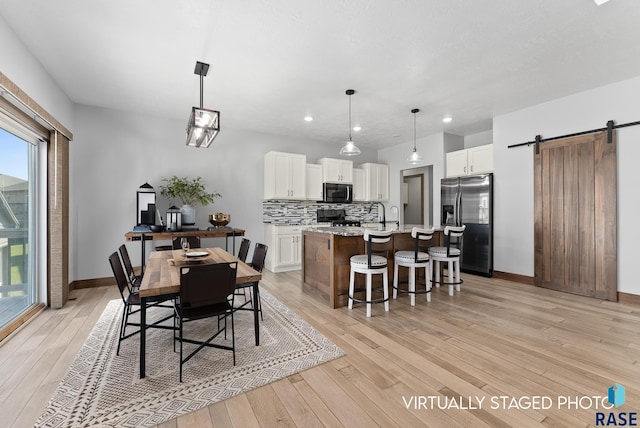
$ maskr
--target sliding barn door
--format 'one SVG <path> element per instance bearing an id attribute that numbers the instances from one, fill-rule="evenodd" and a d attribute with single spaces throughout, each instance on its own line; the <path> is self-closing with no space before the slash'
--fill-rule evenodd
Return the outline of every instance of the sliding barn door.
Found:
<path id="1" fill-rule="evenodd" d="M 535 196 L 535 222 L 534 229 L 535 251 L 535 285 L 539 286 L 613 301 L 617 301 L 617 251 L 616 247 L 617 225 L 616 139 L 614 133 L 612 143 L 607 143 L 607 132 L 602 132 L 540 144 L 539 155 L 534 152 Z"/>

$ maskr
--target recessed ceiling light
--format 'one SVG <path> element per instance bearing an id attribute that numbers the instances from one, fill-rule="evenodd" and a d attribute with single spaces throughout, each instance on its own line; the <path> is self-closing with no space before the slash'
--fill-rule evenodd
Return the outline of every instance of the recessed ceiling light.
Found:
<path id="1" fill-rule="evenodd" d="M 361 126 L 357 125 L 353 127 L 353 130 L 356 131 L 361 131 L 362 127 L 361 129 Z"/>
<path id="2" fill-rule="evenodd" d="M 452 117 L 448 116 L 446 117 L 445 117 L 441 120 L 445 123 L 449 123 L 453 120 Z"/>
<path id="3" fill-rule="evenodd" d="M 309 122 L 313 121 L 313 117 L 308 115 L 304 117 L 304 120 L 308 122 Z"/>
<path id="4" fill-rule="evenodd" d="M 595 2 L 598 6 L 603 4 L 607 2 L 609 0 L 594 0 Z"/>

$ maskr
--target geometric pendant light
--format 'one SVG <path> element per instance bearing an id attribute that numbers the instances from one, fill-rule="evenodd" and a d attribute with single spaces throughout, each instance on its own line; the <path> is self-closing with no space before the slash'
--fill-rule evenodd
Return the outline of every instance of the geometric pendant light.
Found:
<path id="1" fill-rule="evenodd" d="M 188 123 L 186 131 L 186 145 L 193 147 L 203 147 L 207 149 L 217 135 L 220 129 L 220 111 L 203 109 L 203 78 L 207 75 L 209 64 L 204 63 L 197 61 L 194 73 L 200 76 L 200 107 L 193 107 Z"/>
<path id="2" fill-rule="evenodd" d="M 420 110 L 416 108 L 411 110 L 411 114 L 412 112 L 414 116 L 414 145 L 413 150 L 411 154 L 407 159 L 411 164 L 417 164 L 422 162 L 423 160 L 421 155 L 417 152 L 416 143 L 416 115 Z"/>
<path id="3" fill-rule="evenodd" d="M 349 138 L 345 145 L 340 150 L 339 154 L 345 156 L 353 156 L 358 155 L 362 152 L 360 150 L 354 143 L 351 136 L 351 97 L 356 91 L 352 89 L 347 89 L 346 93 L 349 97 Z"/>

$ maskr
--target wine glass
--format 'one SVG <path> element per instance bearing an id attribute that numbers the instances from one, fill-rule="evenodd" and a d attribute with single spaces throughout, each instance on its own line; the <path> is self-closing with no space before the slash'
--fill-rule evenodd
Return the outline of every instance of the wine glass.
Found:
<path id="1" fill-rule="evenodd" d="M 181 246 L 185 254 L 187 253 L 190 247 L 189 241 L 188 238 L 184 237 L 182 237 L 180 242 L 181 244 Z"/>

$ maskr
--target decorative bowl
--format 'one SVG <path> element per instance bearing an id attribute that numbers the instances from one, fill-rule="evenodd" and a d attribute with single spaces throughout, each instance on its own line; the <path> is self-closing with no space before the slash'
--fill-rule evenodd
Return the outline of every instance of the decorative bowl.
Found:
<path id="1" fill-rule="evenodd" d="M 209 221 L 213 226 L 218 227 L 222 227 L 227 225 L 230 221 L 230 214 L 226 214 L 222 213 L 218 212 L 220 213 L 210 214 L 209 217 Z"/>
<path id="2" fill-rule="evenodd" d="M 163 232 L 165 228 L 165 226 L 163 225 L 150 225 L 150 228 L 152 232 Z"/>

